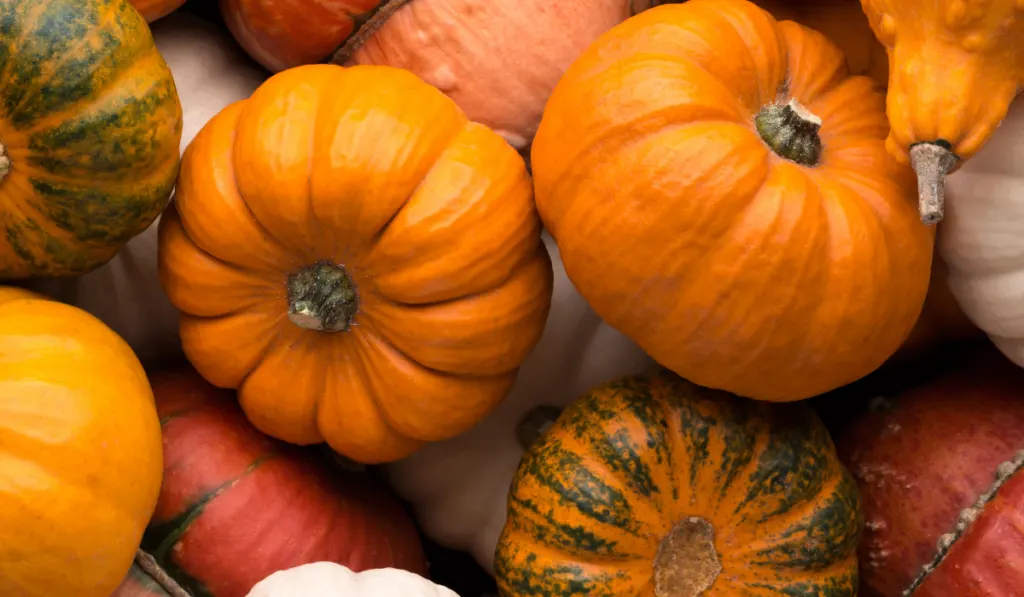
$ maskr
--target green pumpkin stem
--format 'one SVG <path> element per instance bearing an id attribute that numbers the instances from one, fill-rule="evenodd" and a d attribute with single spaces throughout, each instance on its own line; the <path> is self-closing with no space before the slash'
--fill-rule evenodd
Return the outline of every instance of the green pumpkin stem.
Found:
<path id="1" fill-rule="evenodd" d="M 822 149 L 822 144 L 819 132 L 822 123 L 821 119 L 806 109 L 797 100 L 793 99 L 786 104 L 771 104 L 764 106 L 755 118 L 755 127 L 763 141 L 778 155 L 786 159 L 805 166 L 814 166 L 818 164 Z"/>
<path id="2" fill-rule="evenodd" d="M 945 177 L 960 159 L 951 149 L 948 143 L 941 141 L 914 144 L 910 150 L 910 156 L 911 164 L 917 176 L 919 197 L 919 212 L 922 222 L 927 225 L 937 224 L 944 218 L 944 185 Z"/>
<path id="3" fill-rule="evenodd" d="M 712 587 L 723 568 L 714 545 L 714 530 L 711 524 L 702 518 L 691 517 L 677 523 L 663 539 L 656 554 L 653 566 L 655 596 L 660 597 L 699 597 Z"/>
<path id="4" fill-rule="evenodd" d="M 516 427 L 516 436 L 522 448 L 527 451 L 547 430 L 559 417 L 562 409 L 548 405 L 540 405 L 533 408 L 526 413 Z"/>
<path id="5" fill-rule="evenodd" d="M 192 597 L 189 593 L 182 588 L 179 584 L 164 571 L 152 556 L 139 548 L 136 553 L 135 559 L 135 563 L 167 593 L 171 597 Z"/>
<path id="6" fill-rule="evenodd" d="M 354 16 L 355 26 L 354 31 L 334 53 L 330 58 L 329 63 L 344 66 L 352 57 L 374 34 L 390 17 L 411 0 L 385 0 L 369 13 Z"/>
<path id="7" fill-rule="evenodd" d="M 7 154 L 6 147 L 1 141 L 0 143 L 0 182 L 2 182 L 5 177 L 9 172 L 11 168 L 11 160 Z"/>
<path id="8" fill-rule="evenodd" d="M 329 332 L 345 331 L 349 329 L 358 311 L 359 299 L 355 284 L 343 266 L 323 261 L 306 267 L 290 275 L 287 282 L 289 318 L 294 324 L 306 329 Z"/>

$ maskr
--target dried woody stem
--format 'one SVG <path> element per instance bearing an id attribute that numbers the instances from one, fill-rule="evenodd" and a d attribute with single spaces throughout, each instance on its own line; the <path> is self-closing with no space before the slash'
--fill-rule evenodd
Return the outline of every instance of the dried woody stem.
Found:
<path id="1" fill-rule="evenodd" d="M 144 572 L 145 572 L 167 592 L 172 597 L 192 597 L 189 593 L 182 588 L 178 583 L 165 572 L 151 555 L 140 549 L 136 553 L 135 561 Z"/>
<path id="2" fill-rule="evenodd" d="M 342 45 L 333 55 L 329 62 L 336 65 L 344 65 L 387 20 L 401 8 L 412 0 L 385 0 L 376 10 L 369 19 L 364 22 Z"/>

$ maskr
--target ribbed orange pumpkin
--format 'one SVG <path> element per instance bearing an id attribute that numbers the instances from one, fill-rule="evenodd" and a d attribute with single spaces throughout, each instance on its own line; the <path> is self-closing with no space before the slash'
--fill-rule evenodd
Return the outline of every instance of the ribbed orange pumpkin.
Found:
<path id="1" fill-rule="evenodd" d="M 208 123 L 185 151 L 174 203 L 161 220 L 159 235 L 160 276 L 171 302 L 182 312 L 180 328 L 184 352 L 199 372 L 216 386 L 238 389 L 242 407 L 255 426 L 267 434 L 299 445 L 326 441 L 340 453 L 366 464 L 406 457 L 425 442 L 449 438 L 472 427 L 507 395 L 520 365 L 540 338 L 550 305 L 553 276 L 523 159 L 487 127 L 468 121 L 454 102 L 410 73 L 389 67 L 312 65 L 291 69 L 273 76 L 248 99 L 229 106 Z"/>
<path id="2" fill-rule="evenodd" d="M 843 55 L 826 37 L 791 22 L 780 22 L 746 0 L 692 0 L 684 4 L 657 7 L 633 17 L 604 35 L 568 70 L 549 101 L 532 152 L 537 204 L 542 218 L 559 247 L 568 276 L 599 316 L 634 340 L 657 361 L 695 383 L 758 399 L 785 401 L 818 395 L 869 374 L 895 352 L 914 326 L 927 291 L 934 235 L 916 216 L 912 173 L 885 152 L 884 98 L 871 78 L 848 76 Z"/>

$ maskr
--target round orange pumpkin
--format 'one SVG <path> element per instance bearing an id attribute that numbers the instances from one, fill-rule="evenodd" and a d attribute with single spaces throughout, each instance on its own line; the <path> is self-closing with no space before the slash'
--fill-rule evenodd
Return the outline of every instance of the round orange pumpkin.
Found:
<path id="1" fill-rule="evenodd" d="M 163 467 L 160 428 L 153 396 L 143 368 L 123 340 L 88 313 L 21 289 L 0 286 L 0 595 L 23 597 L 108 597 L 127 574 L 157 501 Z"/>
<path id="2" fill-rule="evenodd" d="M 628 377 L 600 385 L 568 407 L 524 456 L 510 490 L 507 520 L 495 554 L 495 574 L 501 594 L 506 597 L 565 596 L 622 597 L 855 597 L 857 590 L 857 547 L 862 525 L 856 482 L 840 463 L 823 423 L 803 404 L 772 405 L 703 389 L 670 374 L 651 378 Z"/>
<path id="3" fill-rule="evenodd" d="M 467 119 L 453 101 L 408 72 L 388 67 L 309 65 L 278 73 L 249 98 L 227 107 L 204 127 L 186 150 L 173 206 L 160 221 L 158 258 L 162 285 L 181 314 L 180 332 L 186 357 L 207 380 L 222 388 L 238 388 L 241 405 L 254 426 L 269 435 L 297 444 L 327 442 L 339 453 L 366 464 L 403 458 L 424 443 L 449 438 L 470 428 L 502 400 L 515 380 L 517 369 L 540 338 L 552 297 L 552 266 L 543 244 L 524 160 L 494 132 Z"/>
<path id="4" fill-rule="evenodd" d="M 692 0 L 684 4 L 657 7 L 629 19 L 603 36 L 569 69 L 549 100 L 532 152 L 537 204 L 542 219 L 558 244 L 568 276 L 597 313 L 662 364 L 697 384 L 763 400 L 784 401 L 811 397 L 856 380 L 880 366 L 908 336 L 920 312 L 928 286 L 934 235 L 916 216 L 912 172 L 885 153 L 884 97 L 868 77 L 848 77 L 844 56 L 826 37 L 792 22 L 779 22 L 746 0 Z"/>

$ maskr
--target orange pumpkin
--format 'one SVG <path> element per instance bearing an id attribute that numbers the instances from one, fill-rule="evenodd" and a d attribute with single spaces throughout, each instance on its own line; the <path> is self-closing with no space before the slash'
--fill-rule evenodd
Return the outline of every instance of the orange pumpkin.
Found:
<path id="1" fill-rule="evenodd" d="M 231 105 L 211 119 L 185 151 L 174 204 L 162 217 L 159 232 L 159 275 L 170 300 L 182 313 L 180 329 L 185 355 L 205 378 L 218 387 L 238 389 L 241 405 L 254 426 L 267 434 L 299 445 L 327 441 L 339 453 L 366 464 L 403 458 L 425 442 L 446 439 L 469 429 L 503 399 L 514 381 L 518 368 L 540 338 L 550 304 L 553 269 L 542 242 L 529 179 L 522 158 L 495 133 L 467 119 L 453 101 L 408 72 L 388 67 L 312 65 L 287 70 L 269 79 L 248 99 Z"/>
<path id="2" fill-rule="evenodd" d="M 912 164 L 918 175 L 921 219 L 926 223 L 937 223 L 944 216 L 944 177 L 981 150 L 1005 117 L 1014 98 L 1024 86 L 1024 2 L 1017 0 L 861 0 L 875 35 L 887 48 L 891 66 L 887 110 L 892 129 L 887 142 L 889 152 L 902 162 Z"/>
<path id="3" fill-rule="evenodd" d="M 847 384 L 873 371 L 898 349 L 918 318 L 927 291 L 934 235 L 917 220 L 911 171 L 896 164 L 885 150 L 886 123 L 883 96 L 869 77 L 848 77 L 844 55 L 822 35 L 792 22 L 779 22 L 746 0 L 692 0 L 684 4 L 657 7 L 633 17 L 604 35 L 566 72 L 549 101 L 532 150 L 537 205 L 542 218 L 557 243 L 569 278 L 597 313 L 662 364 L 698 384 L 758 399 L 784 401 L 810 397 Z"/>
<path id="4" fill-rule="evenodd" d="M 134 6 L 145 19 L 147 22 L 151 23 L 173 12 L 184 4 L 186 0 L 130 0 Z"/>
<path id="5" fill-rule="evenodd" d="M 125 342 L 97 319 L 83 311 L 21 289 L 0 286 L 0 595 L 14 597 L 108 597 L 128 573 L 145 529 L 157 503 L 163 467 L 160 428 L 152 392 L 142 367 Z"/>

